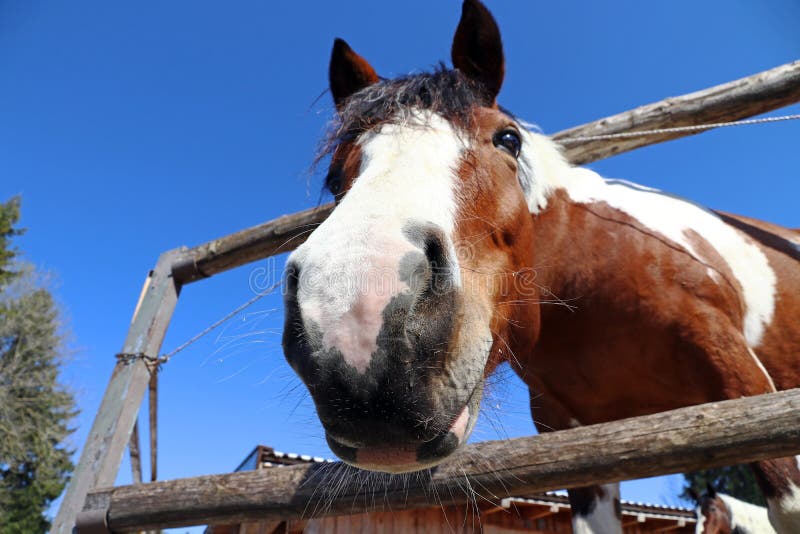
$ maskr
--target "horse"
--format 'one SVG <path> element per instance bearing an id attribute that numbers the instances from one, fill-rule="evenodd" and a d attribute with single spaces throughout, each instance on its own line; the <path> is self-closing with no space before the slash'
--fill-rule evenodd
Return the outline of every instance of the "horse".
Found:
<path id="1" fill-rule="evenodd" d="M 591 170 L 570 165 L 552 140 L 532 130 L 496 102 L 506 69 L 498 24 L 481 1 L 465 0 L 451 47 L 452 67 L 385 80 L 342 39 L 334 40 L 328 74 L 336 115 L 320 156 L 331 158 L 324 184 L 336 201 L 332 212 L 287 259 L 284 276 L 285 325 L 282 342 L 286 359 L 310 391 L 330 449 L 346 463 L 367 470 L 401 473 L 433 467 L 466 442 L 475 424 L 485 381 L 500 364 L 506 361 L 528 386 L 535 425 L 542 432 L 605 422 L 714 401 L 800 387 L 800 233 L 767 223 L 703 208 L 693 203 L 634 183 L 604 179 Z M 800 532 L 800 472 L 795 458 L 782 458 L 755 463 L 756 476 L 767 498 L 771 520 L 779 532 Z M 620 532 L 618 483 L 569 490 L 575 532 Z"/>
<path id="2" fill-rule="evenodd" d="M 766 509 L 740 500 L 726 494 L 718 493 L 712 485 L 708 485 L 707 492 L 700 496 L 692 495 L 697 504 L 696 515 L 697 515 L 696 534 L 774 534 L 775 530 L 771 527 Z"/>

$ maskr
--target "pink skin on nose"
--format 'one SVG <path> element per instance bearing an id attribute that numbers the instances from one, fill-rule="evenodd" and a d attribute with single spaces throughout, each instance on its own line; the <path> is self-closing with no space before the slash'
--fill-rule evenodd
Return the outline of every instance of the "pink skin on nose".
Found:
<path id="1" fill-rule="evenodd" d="M 412 470 L 418 465 L 416 448 L 413 448 L 383 447 L 381 448 L 369 448 L 359 449 L 356 457 L 357 465 L 361 468 L 375 470 L 382 470 L 382 468 L 391 467 L 398 470 Z"/>
<path id="2" fill-rule="evenodd" d="M 467 427 L 469 422 L 470 414 L 469 406 L 465 406 L 462 410 L 459 415 L 454 422 L 450 429 L 450 432 L 453 432 L 459 440 L 459 443 L 463 443 L 466 433 Z"/>
<path id="3" fill-rule="evenodd" d="M 396 253 L 389 256 L 371 258 L 369 270 L 364 273 L 359 281 L 355 301 L 347 311 L 330 324 L 324 325 L 323 344 L 326 348 L 336 348 L 342 355 L 346 363 L 353 366 L 359 373 L 364 373 L 369 366 L 372 356 L 377 349 L 377 338 L 383 326 L 383 311 L 394 296 L 408 289 L 408 285 L 398 278 L 399 259 Z"/>
<path id="4" fill-rule="evenodd" d="M 417 459 L 417 452 L 415 448 L 401 447 L 375 447 L 358 449 L 356 461 L 359 468 L 381 470 L 391 467 L 395 471 L 412 470 L 419 467 Z M 469 406 L 465 406 L 448 430 L 457 437 L 460 444 L 464 442 L 470 416 Z"/>

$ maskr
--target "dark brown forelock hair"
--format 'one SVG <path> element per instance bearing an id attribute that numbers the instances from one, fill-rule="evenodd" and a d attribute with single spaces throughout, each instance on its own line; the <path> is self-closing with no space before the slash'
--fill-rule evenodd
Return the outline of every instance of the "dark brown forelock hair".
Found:
<path id="1" fill-rule="evenodd" d="M 325 138 L 316 161 L 318 162 L 335 151 L 336 147 L 343 142 L 355 139 L 364 133 L 383 124 L 403 122 L 413 110 L 427 110 L 437 114 L 454 124 L 461 133 L 466 133 L 473 122 L 473 111 L 475 107 L 492 105 L 483 86 L 468 78 L 459 71 L 441 65 L 432 72 L 411 75 L 389 80 L 382 80 L 363 89 L 349 97 L 333 121 Z"/>

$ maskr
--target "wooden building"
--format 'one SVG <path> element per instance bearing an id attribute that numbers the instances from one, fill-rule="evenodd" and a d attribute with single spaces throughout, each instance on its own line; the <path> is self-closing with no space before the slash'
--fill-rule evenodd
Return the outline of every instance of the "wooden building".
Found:
<path id="1" fill-rule="evenodd" d="M 263 521 L 231 525 L 213 525 L 206 530 L 207 534 L 303 534 L 320 533 L 339 534 L 360 533 L 405 534 L 409 533 L 456 534 L 478 533 L 493 534 L 531 533 L 536 534 L 571 534 L 571 516 L 569 503 L 565 494 L 547 493 L 503 499 L 498 505 L 479 504 L 477 508 L 473 505 L 443 506 L 431 503 L 431 508 L 384 512 L 378 512 L 293 521 Z M 693 533 L 695 529 L 695 514 L 691 509 L 622 501 L 623 534 L 666 533 Z M 279 468 L 283 466 L 308 463 L 331 462 L 321 458 L 277 451 L 265 446 L 258 446 L 238 467 L 236 471 Z"/>

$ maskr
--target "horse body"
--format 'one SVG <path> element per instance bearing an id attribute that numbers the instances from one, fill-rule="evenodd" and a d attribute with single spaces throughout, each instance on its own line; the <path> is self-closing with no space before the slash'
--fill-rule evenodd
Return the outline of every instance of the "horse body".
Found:
<path id="1" fill-rule="evenodd" d="M 533 214 L 538 285 L 543 291 L 540 324 L 540 334 L 532 350 L 518 349 L 518 373 L 531 388 L 531 410 L 540 432 L 605 422 L 697 404 L 763 393 L 800 386 L 800 329 L 790 320 L 800 308 L 800 276 L 795 231 L 739 216 L 715 213 L 683 199 L 629 183 L 603 179 L 590 171 L 552 163 L 558 159 L 550 154 L 551 183 L 544 208 Z M 759 462 L 755 467 L 758 480 L 770 503 L 770 513 L 783 532 L 800 531 L 796 517 L 800 500 L 798 463 L 793 457 Z M 591 509 L 594 501 L 606 499 L 614 489 L 571 492 L 572 507 Z M 587 532 L 606 531 L 598 524 Z"/>
<path id="2" fill-rule="evenodd" d="M 467 440 L 476 420 L 484 379 L 502 362 L 507 360 L 530 388 L 532 414 L 541 432 L 597 423 L 700 403 L 800 386 L 800 330 L 793 319 L 800 308 L 800 268 L 797 233 L 740 217 L 714 213 L 687 201 L 635 184 L 603 179 L 591 171 L 570 166 L 548 138 L 531 132 L 495 103 L 505 70 L 499 32 L 489 12 L 477 0 L 466 0 L 453 45 L 453 69 L 382 82 L 369 64 L 338 39 L 334 46 L 329 80 L 340 120 L 328 146 L 332 161 L 326 183 L 338 203 L 331 215 L 287 261 L 285 354 L 309 389 L 333 452 L 357 467 L 392 472 L 414 471 L 436 464 Z M 770 503 L 773 522 L 787 532 L 800 532 L 800 472 L 794 458 L 759 462 L 755 471 Z M 618 486 L 613 485 L 570 491 L 576 533 L 619 531 Z"/>
<path id="3" fill-rule="evenodd" d="M 800 363 L 795 355 L 800 351 L 800 331 L 785 321 L 800 304 L 798 277 L 782 275 L 797 272 L 797 261 L 756 242 L 712 212 L 687 201 L 654 190 L 618 181 L 606 181 L 587 169 L 572 168 L 565 162 L 553 175 L 546 207 L 534 216 L 536 281 L 547 294 L 570 306 L 542 305 L 540 335 L 520 371 L 537 393 L 545 393 L 538 402 L 554 405 L 535 415 L 545 425 L 564 429 L 573 419 L 582 424 L 591 424 L 728 398 L 769 392 L 800 385 Z"/>

